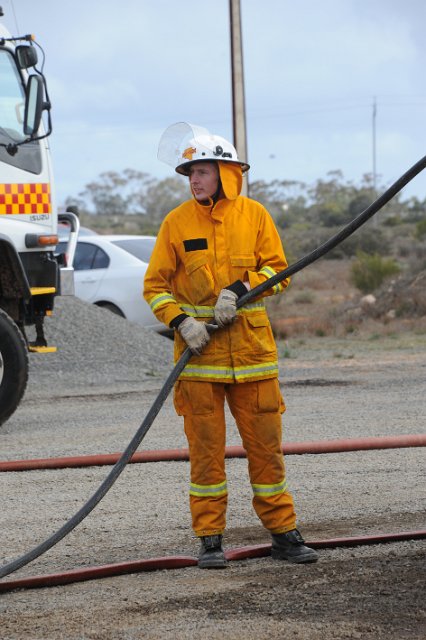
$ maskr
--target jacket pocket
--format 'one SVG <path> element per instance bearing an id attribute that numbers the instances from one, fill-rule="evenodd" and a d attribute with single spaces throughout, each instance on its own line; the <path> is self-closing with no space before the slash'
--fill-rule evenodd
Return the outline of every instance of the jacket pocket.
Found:
<path id="1" fill-rule="evenodd" d="M 189 297 L 188 299 L 193 299 L 195 304 L 202 304 L 206 301 L 214 297 L 214 279 L 208 261 L 207 256 L 202 256 L 191 260 L 185 261 L 185 271 L 188 278 Z"/>
<path id="2" fill-rule="evenodd" d="M 285 409 L 285 404 L 280 391 L 278 379 L 274 378 L 275 379 L 263 380 L 257 381 L 257 409 L 259 413 L 283 413 Z"/>
<path id="3" fill-rule="evenodd" d="M 254 314 L 252 315 L 247 315 L 247 321 L 249 329 L 250 341 L 254 353 L 258 354 L 267 353 L 275 352 L 275 342 L 268 317 L 264 314 Z"/>
<path id="4" fill-rule="evenodd" d="M 214 406 L 213 389 L 212 384 L 208 382 L 188 381 L 177 381 L 174 390 L 174 404 L 178 415 L 211 415 L 214 411 Z"/>
<path id="5" fill-rule="evenodd" d="M 230 259 L 232 275 L 232 280 L 243 280 L 247 278 L 247 272 L 256 270 L 256 258 L 254 254 L 240 254 L 238 255 L 231 255 Z"/>

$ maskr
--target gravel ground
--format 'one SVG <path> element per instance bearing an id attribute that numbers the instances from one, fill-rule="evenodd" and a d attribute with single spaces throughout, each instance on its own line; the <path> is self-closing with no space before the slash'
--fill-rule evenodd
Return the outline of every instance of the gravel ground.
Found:
<path id="1" fill-rule="evenodd" d="M 267 639 L 289 635 L 302 640 L 337 638 L 425 639 L 426 635 L 425 586 L 426 541 L 417 541 L 322 551 L 317 565 L 295 566 L 265 558 L 231 562 L 225 571 L 203 572 L 195 568 L 137 574 L 40 590 L 16 591 L 0 597 L 0 637 L 5 640 L 156 639 L 162 638 Z M 2 460 L 116 452 L 122 450 L 138 428 L 171 368 L 172 342 L 103 311 L 73 299 L 60 300 L 47 332 L 61 349 L 56 355 L 31 355 L 30 381 L 24 402 L 0 431 Z M 411 333 L 386 338 L 335 340 L 320 338 L 281 344 L 281 382 L 288 410 L 284 417 L 284 441 L 423 433 L 425 429 L 424 383 L 426 367 L 425 335 Z M 426 528 L 425 449 L 409 449 L 286 457 L 288 479 L 295 498 L 300 528 L 308 540 Z M 84 522 L 49 552 L 9 578 L 48 573 L 86 566 L 173 555 L 197 555 L 198 545 L 191 532 L 187 499 L 188 462 L 129 465 L 107 496 Z M 84 468 L 0 474 L 2 497 L 1 521 L 3 562 L 9 561 L 35 546 L 63 524 L 90 497 L 108 473 L 108 467 Z M 226 543 L 227 548 L 270 542 L 253 512 L 245 460 L 227 460 L 230 494 Z M 182 426 L 169 397 L 140 448 L 159 449 L 186 447 Z M 229 416 L 228 444 L 241 444 L 235 427 Z"/>

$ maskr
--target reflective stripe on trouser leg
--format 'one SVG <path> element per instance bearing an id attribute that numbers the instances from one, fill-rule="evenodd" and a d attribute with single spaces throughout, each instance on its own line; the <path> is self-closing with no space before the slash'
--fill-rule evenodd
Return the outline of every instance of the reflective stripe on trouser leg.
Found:
<path id="1" fill-rule="evenodd" d="M 282 429 L 281 413 L 286 409 L 280 393 L 278 380 L 276 378 L 226 386 L 227 400 L 238 427 L 247 454 L 250 478 L 254 494 L 253 507 L 266 529 L 274 533 L 289 531 L 295 527 L 296 517 L 292 495 L 287 491 L 284 460 L 281 449 Z"/>
<path id="2" fill-rule="evenodd" d="M 224 386 L 216 383 L 182 380 L 177 383 L 175 390 L 175 405 L 179 414 L 184 416 L 184 426 L 189 448 L 191 469 L 190 502 L 193 529 L 197 536 L 212 535 L 223 533 L 226 525 L 227 491 L 224 456 L 225 452 L 226 431 L 224 409 Z"/>

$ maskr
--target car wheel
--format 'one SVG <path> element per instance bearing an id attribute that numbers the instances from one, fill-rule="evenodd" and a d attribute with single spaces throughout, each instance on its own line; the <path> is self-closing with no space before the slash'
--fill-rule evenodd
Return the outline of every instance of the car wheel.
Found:
<path id="1" fill-rule="evenodd" d="M 117 306 L 112 303 L 111 303 L 105 302 L 107 303 L 103 303 L 96 305 L 108 310 L 113 313 L 121 317 L 125 318 L 125 316 L 123 312 Z"/>
<path id="2" fill-rule="evenodd" d="M 26 342 L 20 330 L 10 317 L 4 311 L 0 309 L 0 424 L 4 423 L 16 409 L 25 391 L 28 378 L 28 354 Z"/>

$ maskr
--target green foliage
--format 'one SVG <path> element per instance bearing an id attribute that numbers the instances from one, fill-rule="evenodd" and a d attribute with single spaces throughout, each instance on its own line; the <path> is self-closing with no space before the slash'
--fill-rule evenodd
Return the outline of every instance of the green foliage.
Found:
<path id="1" fill-rule="evenodd" d="M 165 215 L 183 201 L 190 197 L 187 181 L 179 177 L 166 178 L 160 181 L 143 172 L 130 169 L 126 169 L 120 173 L 112 171 L 101 173 L 98 179 L 87 184 L 83 192 L 75 199 L 67 198 L 67 204 L 77 204 L 82 212 L 105 216 L 147 215 L 151 225 L 162 221 Z"/>
<path id="2" fill-rule="evenodd" d="M 416 223 L 415 237 L 420 240 L 424 239 L 426 236 L 426 218 Z"/>
<path id="3" fill-rule="evenodd" d="M 389 227 L 395 227 L 404 224 L 404 220 L 402 219 L 400 215 L 392 215 L 387 218 L 383 221 L 383 225 Z"/>
<path id="4" fill-rule="evenodd" d="M 308 191 L 310 199 L 313 203 L 310 208 L 309 217 L 312 221 L 321 226 L 332 227 L 346 223 L 349 219 L 349 206 L 356 193 L 355 187 L 350 183 L 343 184 L 343 176 L 342 172 L 337 170 L 327 173 L 327 179 L 320 179 L 310 187 Z"/>
<path id="5" fill-rule="evenodd" d="M 301 291 L 295 295 L 294 300 L 295 304 L 312 304 L 315 300 L 315 296 L 313 292 L 308 290 L 306 291 Z"/>
<path id="6" fill-rule="evenodd" d="M 348 210 L 349 218 L 352 219 L 357 216 L 370 206 L 374 199 L 372 191 L 361 191 L 354 196 L 349 203 Z"/>
<path id="7" fill-rule="evenodd" d="M 385 279 L 400 272 L 400 268 L 397 262 L 391 258 L 384 258 L 377 254 L 370 255 L 361 251 L 357 255 L 357 259 L 352 266 L 351 271 L 351 281 L 359 290 L 366 294 L 374 291 L 382 284 Z"/>
<path id="8" fill-rule="evenodd" d="M 426 198 L 422 201 L 415 197 L 412 197 L 407 201 L 406 206 L 406 220 L 409 222 L 416 222 L 420 221 L 426 217 Z"/>
<path id="9" fill-rule="evenodd" d="M 292 262 L 318 247 L 370 205 L 376 198 L 372 176 L 365 174 L 358 186 L 344 179 L 342 172 L 337 170 L 309 185 L 296 180 L 277 179 L 270 182 L 259 180 L 249 184 L 250 197 L 262 203 L 273 217 L 283 240 L 288 259 Z M 82 224 L 103 233 L 114 232 L 141 234 L 156 234 L 166 214 L 183 201 L 191 197 L 187 178 L 174 175 L 160 181 L 144 172 L 128 168 L 120 172 L 112 171 L 104 172 L 87 184 L 82 192 L 66 200 L 65 205 L 78 205 Z M 377 216 L 327 255 L 327 259 L 340 259 L 355 256 L 358 250 L 369 254 L 396 255 L 408 258 L 414 247 L 424 240 L 426 202 L 413 198 L 401 203 L 397 194 L 380 212 Z M 416 229 L 413 233 L 413 225 L 417 222 Z"/>
<path id="10" fill-rule="evenodd" d="M 283 180 L 274 180 L 269 183 L 262 181 L 256 181 L 250 184 L 250 197 L 264 205 L 275 220 L 278 226 L 286 227 L 304 217 L 306 206 L 306 186 L 303 182 Z"/>
<path id="11" fill-rule="evenodd" d="M 150 185 L 145 194 L 144 200 L 144 204 L 147 216 L 155 221 L 161 222 L 168 213 L 184 201 L 189 199 L 191 196 L 187 180 L 180 176 L 177 176 L 164 179 Z"/>
<path id="12" fill-rule="evenodd" d="M 328 254 L 328 259 L 339 259 L 356 256 L 359 251 L 369 254 L 389 255 L 390 249 L 390 243 L 389 238 L 381 228 L 374 228 L 370 223 L 360 228 L 355 234 L 348 237 L 345 241 L 340 244 Z"/>

